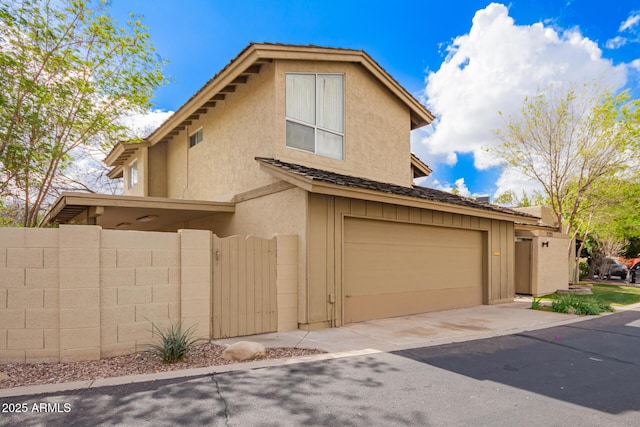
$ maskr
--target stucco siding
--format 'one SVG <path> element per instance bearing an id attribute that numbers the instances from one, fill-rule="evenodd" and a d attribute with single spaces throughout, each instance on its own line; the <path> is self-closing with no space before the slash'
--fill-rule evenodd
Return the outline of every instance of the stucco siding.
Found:
<path id="1" fill-rule="evenodd" d="M 348 63 L 285 61 L 276 62 L 276 108 L 275 149 L 278 159 L 324 170 L 407 186 L 412 184 L 410 161 L 410 110 L 396 97 L 360 65 Z M 338 160 L 286 147 L 285 142 L 285 75 L 292 72 L 325 73 L 339 73 L 344 74 L 345 101 L 344 160 Z"/>
<path id="2" fill-rule="evenodd" d="M 273 157 L 273 140 L 275 119 L 274 94 L 274 66 L 266 63 L 259 74 L 251 76 L 247 84 L 238 85 L 235 92 L 226 94 L 226 100 L 217 101 L 216 107 L 207 109 L 207 113 L 202 115 L 183 130 L 168 143 L 167 176 L 168 187 L 167 196 L 173 198 L 228 201 L 233 195 L 276 181 L 269 175 L 260 171 L 254 157 L 258 156 Z M 189 149 L 189 135 L 201 128 L 203 132 L 203 141 Z"/>
<path id="3" fill-rule="evenodd" d="M 166 172 L 167 168 L 167 148 L 168 143 L 164 142 L 156 145 L 148 149 L 148 161 L 147 174 L 148 196 L 153 197 L 167 197 L 167 176 Z"/>
<path id="4" fill-rule="evenodd" d="M 559 289 L 568 289 L 569 277 L 569 253 L 568 251 L 570 243 L 569 237 L 565 234 L 548 231 L 534 230 L 518 230 L 515 234 L 519 237 L 531 239 L 532 243 L 531 248 L 531 265 L 530 274 L 531 286 L 530 293 L 534 296 L 545 295 L 554 292 Z"/>
<path id="5" fill-rule="evenodd" d="M 147 176 L 147 182 L 126 194 L 146 195 L 147 187 L 150 195 L 199 200 L 230 201 L 236 194 L 276 182 L 275 178 L 261 170 L 254 157 L 274 158 L 326 170 L 406 186 L 412 185 L 410 161 L 410 113 L 408 108 L 361 65 L 349 63 L 307 61 L 277 60 L 263 65 L 259 74 L 251 75 L 247 83 L 236 86 L 235 92 L 227 93 L 225 100 L 219 101 L 178 133 L 168 142 L 159 143 L 149 148 L 149 164 L 152 169 L 140 177 Z M 345 99 L 344 160 L 337 160 L 285 146 L 285 76 L 287 72 L 344 73 Z M 202 141 L 189 149 L 189 136 L 202 128 Z M 146 159 L 139 167 L 146 169 Z"/>

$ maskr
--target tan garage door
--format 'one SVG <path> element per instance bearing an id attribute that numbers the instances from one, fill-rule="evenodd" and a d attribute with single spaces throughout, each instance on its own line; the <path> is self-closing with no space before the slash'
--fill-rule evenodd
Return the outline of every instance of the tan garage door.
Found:
<path id="1" fill-rule="evenodd" d="M 344 257 L 343 265 L 344 309 L 344 322 L 346 323 L 478 305 L 482 304 L 483 254 L 482 232 L 478 231 L 365 219 L 345 218 Z"/>

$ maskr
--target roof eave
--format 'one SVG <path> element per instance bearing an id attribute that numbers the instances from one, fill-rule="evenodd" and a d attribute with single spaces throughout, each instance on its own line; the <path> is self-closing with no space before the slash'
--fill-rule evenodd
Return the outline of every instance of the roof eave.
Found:
<path id="1" fill-rule="evenodd" d="M 113 148 L 105 158 L 104 163 L 108 166 L 112 167 L 121 165 L 123 163 L 136 151 L 140 148 L 148 147 L 149 145 L 148 141 L 144 140 L 139 142 L 120 142 L 113 147 Z"/>
<path id="2" fill-rule="evenodd" d="M 411 153 L 411 163 L 412 167 L 421 172 L 423 175 L 415 177 L 416 178 L 429 176 L 432 173 L 432 169 L 427 165 L 418 157 L 413 153 Z"/>
<path id="3" fill-rule="evenodd" d="M 256 51 L 256 45 L 251 44 L 246 48 L 219 73 L 214 79 L 207 83 L 189 100 L 184 104 L 170 117 L 148 136 L 147 139 L 152 146 L 165 138 L 168 133 L 185 121 L 198 109 L 212 98 L 216 94 L 231 83 L 239 74 L 243 72 L 256 62 L 261 57 Z"/>
<path id="4" fill-rule="evenodd" d="M 312 193 L 329 195 L 394 204 L 411 207 L 436 210 L 446 212 L 514 222 L 518 221 L 524 224 L 536 224 L 538 219 L 529 217 L 492 211 L 414 197 L 346 186 L 319 181 L 290 172 L 271 164 L 260 162 L 260 167 L 277 178 L 290 183 Z"/>

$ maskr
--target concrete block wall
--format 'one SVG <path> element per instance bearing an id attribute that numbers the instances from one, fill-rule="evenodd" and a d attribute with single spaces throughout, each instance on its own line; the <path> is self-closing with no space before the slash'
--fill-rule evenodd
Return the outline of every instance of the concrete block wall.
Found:
<path id="1" fill-rule="evenodd" d="M 180 256 L 181 268 L 180 279 L 181 283 L 180 300 L 181 304 L 180 313 L 184 328 L 194 328 L 194 337 L 211 338 L 212 298 L 211 254 L 212 236 L 211 231 L 197 230 L 178 230 L 181 240 Z"/>
<path id="2" fill-rule="evenodd" d="M 139 351 L 154 339 L 152 324 L 162 328 L 181 320 L 181 282 L 181 234 L 104 230 L 97 226 L 64 225 L 57 229 L 36 229 L 6 228 L 0 229 L 0 363 L 24 362 L 28 363 L 91 360 Z M 185 244 L 190 246 L 194 235 L 209 239 L 210 231 L 189 232 Z M 200 336 L 208 338 L 208 319 Z M 210 287 L 210 283 L 205 280 L 200 285 Z M 186 296 L 185 300 L 188 304 L 192 297 Z"/>
<path id="3" fill-rule="evenodd" d="M 101 298 L 100 317 L 101 357 L 108 357 L 143 350 L 153 339 L 153 324 L 162 329 L 180 318 L 180 235 L 175 233 L 166 233 L 131 231 L 102 230 L 100 274 L 100 286 Z"/>
<path id="4" fill-rule="evenodd" d="M 70 361 L 100 359 L 100 251 L 101 231 L 100 227 L 67 226 L 59 228 L 59 308 L 60 320 L 59 345 L 60 361 L 66 362 Z"/>
<path id="5" fill-rule="evenodd" d="M 0 363 L 35 361 L 57 361 L 59 357 L 60 338 L 59 326 L 60 322 L 59 297 L 59 248 L 60 236 L 57 230 L 48 229 L 42 230 L 18 228 L 0 229 Z"/>
<path id="6" fill-rule="evenodd" d="M 165 328 L 172 322 L 181 322 L 185 328 L 193 326 L 196 337 L 210 339 L 212 328 L 212 282 L 211 271 L 212 232 L 205 230 L 183 230 L 173 233 L 103 230 L 98 226 L 64 225 L 57 229 L 0 228 L 0 363 L 14 363 L 65 362 L 96 359 L 140 351 L 154 338 L 152 325 Z M 277 284 L 278 331 L 297 329 L 297 293 L 298 237 L 290 235 L 277 235 Z"/>

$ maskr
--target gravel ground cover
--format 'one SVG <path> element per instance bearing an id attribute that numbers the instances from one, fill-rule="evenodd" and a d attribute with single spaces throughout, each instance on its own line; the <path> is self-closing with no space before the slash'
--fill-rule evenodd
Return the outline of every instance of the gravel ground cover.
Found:
<path id="1" fill-rule="evenodd" d="M 0 388 L 9 388 L 21 386 L 59 383 L 84 380 L 89 380 L 137 374 L 161 372 L 175 370 L 241 363 L 222 359 L 222 353 L 225 347 L 209 343 L 194 346 L 190 351 L 187 359 L 181 362 L 171 364 L 163 363 L 159 357 L 147 352 L 143 352 L 90 361 L 66 363 L 12 364 L 0 365 Z M 265 359 L 289 358 L 324 353 L 323 351 L 312 349 L 286 348 L 267 348 Z"/>

